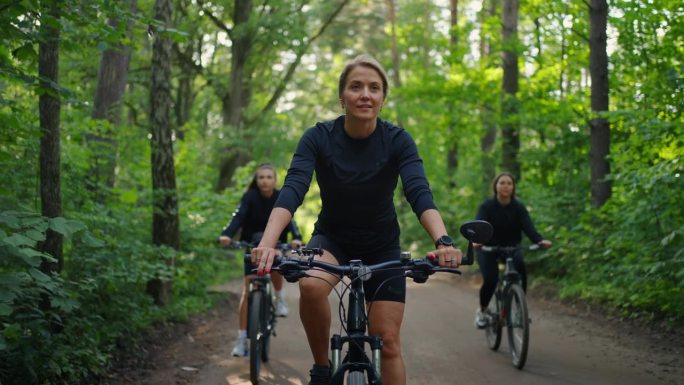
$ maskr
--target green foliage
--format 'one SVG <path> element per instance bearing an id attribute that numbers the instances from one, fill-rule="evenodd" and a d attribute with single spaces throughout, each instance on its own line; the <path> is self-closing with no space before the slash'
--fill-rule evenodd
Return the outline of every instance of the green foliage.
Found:
<path id="1" fill-rule="evenodd" d="M 484 186 L 481 143 L 486 128 L 510 119 L 501 112 L 501 15 L 468 6 L 460 7 L 457 23 L 453 27 L 446 8 L 418 0 L 398 1 L 396 30 L 398 62 L 394 63 L 385 3 L 352 0 L 312 46 L 305 45 L 339 2 L 282 0 L 255 4 L 248 22 L 228 33 L 207 15 L 212 14 L 231 30 L 234 3 L 174 2 L 174 24 L 165 30 L 174 38 L 173 80 L 176 169 L 181 227 L 181 250 L 151 246 L 150 144 L 148 136 L 151 39 L 147 33 L 152 21 L 152 1 L 138 2 L 138 12 L 132 15 L 125 2 L 63 1 L 63 18 L 44 21 L 61 29 L 60 51 L 61 139 L 61 170 L 64 218 L 41 218 L 39 169 L 40 134 L 36 100 L 40 92 L 37 76 L 40 7 L 51 4 L 27 0 L 0 5 L 0 289 L 0 380 L 3 384 L 74 383 L 107 370 L 112 354 L 121 344 L 136 344 L 135 336 L 158 321 L 181 320 L 214 304 L 206 287 L 243 274 L 238 264 L 214 244 L 241 196 L 257 163 L 272 161 L 282 183 L 296 143 L 306 128 L 340 115 L 336 81 L 346 60 L 364 51 L 373 54 L 387 69 L 392 85 L 381 118 L 404 125 L 418 145 L 435 199 L 450 233 L 456 234 L 460 223 L 473 217 L 481 200 L 492 193 L 489 185 Z M 682 9 L 678 1 L 611 1 L 609 28 L 612 199 L 600 210 L 590 209 L 588 43 L 589 19 L 585 2 L 537 1 L 522 2 L 519 18 L 520 89 L 518 93 L 522 172 L 517 194 L 530 210 L 540 232 L 555 243 L 550 251 L 527 255 L 531 276 L 556 285 L 561 296 L 611 304 L 625 315 L 684 320 L 684 220 L 681 205 L 684 143 L 682 63 Z M 90 118 L 102 51 L 123 45 L 133 49 L 120 125 Z M 242 126 L 225 125 L 231 78 L 231 44 L 240 33 L 255 37 L 242 79 L 250 92 L 242 110 Z M 419 254 L 433 246 L 398 188 L 396 198 L 403 246 Z M 92 187 L 92 161 L 107 153 L 88 142 L 91 135 L 106 133 L 116 146 L 115 185 Z M 41 273 L 40 263 L 53 260 L 38 247 L 49 228 L 66 236 L 64 270 L 56 277 Z M 214 191 L 225 152 L 238 149 L 248 155 L 247 163 L 236 169 L 231 187 L 220 193 Z M 145 292 L 147 279 L 160 276 L 173 279 L 174 301 L 168 308 L 155 307 Z M 307 239 L 321 205 L 315 183 L 295 216 Z M 262 111 L 303 47 L 307 50 L 274 109 Z M 453 176 L 447 168 L 447 153 L 457 147 L 459 164 Z M 496 140 L 493 155 L 499 163 L 501 142 Z M 124 33 L 130 21 L 133 35 Z"/>
<path id="2" fill-rule="evenodd" d="M 139 234 L 124 216 L 89 215 L 81 217 L 79 221 L 57 218 L 48 220 L 35 214 L 6 211 L 0 214 L 0 328 L 0 378 L 6 384 L 51 383 L 72 383 L 77 379 L 106 371 L 113 352 L 121 343 L 134 344 L 136 335 L 156 322 L 167 319 L 183 320 L 193 313 L 206 310 L 215 300 L 206 293 L 206 287 L 242 273 L 235 261 L 227 260 L 208 239 L 215 238 L 216 229 L 209 235 L 209 229 L 195 230 L 185 238 L 188 243 L 195 243 L 194 250 L 177 252 L 159 248 L 137 239 Z M 45 231 L 49 228 L 71 238 L 65 272 L 59 276 L 48 276 L 39 271 L 42 260 L 52 261 L 51 257 L 37 250 L 37 243 L 45 239 Z M 146 282 L 152 277 L 174 278 L 174 290 L 179 300 L 167 309 L 154 307 L 145 291 Z M 162 260 L 175 257 L 175 267 L 172 271 Z M 87 230 L 86 224 L 98 229 L 97 238 Z M 187 229 L 193 226 L 185 223 Z"/>

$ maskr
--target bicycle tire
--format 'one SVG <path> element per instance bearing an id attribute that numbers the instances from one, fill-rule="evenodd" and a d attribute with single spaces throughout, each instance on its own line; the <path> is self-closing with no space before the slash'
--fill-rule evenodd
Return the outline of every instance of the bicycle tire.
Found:
<path id="1" fill-rule="evenodd" d="M 249 303 L 249 316 L 248 320 L 250 324 L 248 328 L 249 332 L 250 344 L 249 359 L 250 357 L 250 379 L 253 385 L 257 385 L 259 381 L 259 376 L 262 357 L 261 356 L 262 338 L 263 332 L 262 328 L 263 324 L 261 318 L 261 313 L 263 297 L 263 293 L 260 291 L 252 291 Z"/>
<path id="2" fill-rule="evenodd" d="M 263 306 L 265 310 L 262 314 L 263 316 L 262 322 L 263 328 L 261 350 L 261 356 L 262 362 L 266 363 L 269 359 L 270 347 L 271 336 L 273 332 L 273 328 L 274 324 L 273 321 L 275 316 L 274 314 L 274 310 L 272 306 L 272 301 L 268 301 Z"/>
<path id="3" fill-rule="evenodd" d="M 366 379 L 365 375 L 363 371 L 353 371 L 348 373 L 346 384 L 349 385 L 366 385 Z"/>
<path id="4" fill-rule="evenodd" d="M 517 284 L 512 284 L 508 291 L 507 302 L 508 315 L 507 322 L 508 341 L 511 353 L 513 366 L 519 369 L 523 368 L 526 361 L 529 343 L 529 316 L 525 294 L 521 286 Z"/>
<path id="5" fill-rule="evenodd" d="M 498 290 L 489 302 L 488 311 L 490 316 L 485 332 L 488 348 L 494 351 L 498 350 L 501 342 L 502 336 L 501 307 L 502 308 L 501 294 Z"/>

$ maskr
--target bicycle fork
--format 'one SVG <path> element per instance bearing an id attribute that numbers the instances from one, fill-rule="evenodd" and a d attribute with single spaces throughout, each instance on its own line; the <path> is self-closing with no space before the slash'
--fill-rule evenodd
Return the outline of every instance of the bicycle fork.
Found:
<path id="1" fill-rule="evenodd" d="M 331 369 L 333 376 L 331 380 L 331 384 L 342 383 L 345 372 L 364 371 L 368 374 L 369 385 L 382 385 L 381 374 L 382 338 L 378 336 L 366 336 L 366 319 L 364 294 L 361 280 L 352 280 L 352 285 L 356 287 L 350 292 L 347 325 L 347 336 L 333 335 L 331 339 Z M 369 363 L 364 350 L 366 342 L 371 346 L 371 358 Z M 348 344 L 348 351 L 346 357 L 342 361 L 341 350 L 344 343 Z"/>

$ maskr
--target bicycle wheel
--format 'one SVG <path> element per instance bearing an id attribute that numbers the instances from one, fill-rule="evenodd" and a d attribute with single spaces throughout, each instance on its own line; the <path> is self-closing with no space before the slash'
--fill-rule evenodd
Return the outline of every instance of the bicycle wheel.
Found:
<path id="1" fill-rule="evenodd" d="M 263 295 L 262 291 L 252 291 L 249 303 L 249 311 L 248 326 L 250 342 L 250 349 L 249 353 L 250 361 L 250 378 L 253 385 L 258 384 L 261 361 L 263 328 L 262 330 L 261 314 Z"/>
<path id="2" fill-rule="evenodd" d="M 501 311 L 502 304 L 500 291 L 497 290 L 490 301 L 488 308 L 489 318 L 487 326 L 485 330 L 487 344 L 490 349 L 496 351 L 499 347 L 501 342 L 502 334 Z"/>
<path id="3" fill-rule="evenodd" d="M 354 371 L 348 373 L 346 385 L 366 385 L 366 379 L 363 371 Z"/>
<path id="4" fill-rule="evenodd" d="M 262 321 L 263 329 L 262 327 L 263 332 L 262 336 L 261 353 L 262 362 L 266 363 L 269 359 L 270 346 L 271 336 L 273 332 L 275 317 L 272 302 L 267 300 L 268 303 L 263 303 L 264 310 L 262 313 L 263 318 Z"/>
<path id="5" fill-rule="evenodd" d="M 529 342 L 529 321 L 527 304 L 525 294 L 521 286 L 517 284 L 513 284 L 509 289 L 507 299 L 507 306 L 508 310 L 507 321 L 507 326 L 509 345 L 511 352 L 513 365 L 520 370 L 525 364 Z"/>

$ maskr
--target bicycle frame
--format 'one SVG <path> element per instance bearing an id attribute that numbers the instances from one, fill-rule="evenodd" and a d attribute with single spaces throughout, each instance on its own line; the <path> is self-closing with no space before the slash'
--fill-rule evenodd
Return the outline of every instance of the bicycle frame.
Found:
<path id="1" fill-rule="evenodd" d="M 497 256 L 497 262 L 499 266 L 499 271 L 501 271 L 495 293 L 495 297 L 502 299 L 507 295 L 510 288 L 513 284 L 521 284 L 521 278 L 519 272 L 515 269 L 511 253 L 521 249 L 516 247 L 514 248 L 500 248 L 501 252 L 505 253 L 505 257 L 501 256 Z M 498 318 L 497 322 L 501 322 L 502 327 L 506 325 L 506 316 L 507 310 L 504 302 Z M 489 252 L 493 252 L 497 250 L 496 247 L 492 249 L 482 251 Z M 501 265 L 503 265 L 504 268 L 502 272 Z"/>
<path id="2" fill-rule="evenodd" d="M 262 308 L 260 312 L 262 316 L 261 324 L 270 333 L 274 327 L 276 320 L 273 310 L 272 295 L 272 287 L 270 275 L 264 275 L 262 276 L 256 277 L 250 280 L 249 286 L 248 305 L 248 310 L 252 305 L 251 300 L 255 291 L 261 291 L 263 294 L 264 301 L 262 301 Z M 248 320 L 248 326 L 253 324 L 249 318 Z M 268 328 L 269 325 L 273 325 L 273 327 Z M 248 331 L 249 335 L 252 335 L 250 331 Z M 249 310 L 247 314 L 250 314 Z M 268 317 L 263 317 L 265 315 Z"/>
<path id="3" fill-rule="evenodd" d="M 348 297 L 347 326 L 347 336 L 336 335 L 331 336 L 331 370 L 333 374 L 331 378 L 331 384 L 342 384 L 345 372 L 365 371 L 369 380 L 369 385 L 382 385 L 381 374 L 381 355 L 382 341 L 381 337 L 366 335 L 366 312 L 363 282 L 358 273 L 362 262 L 358 260 L 352 260 L 349 265 L 356 267 L 355 272 L 351 277 L 351 287 Z M 348 343 L 348 351 L 345 358 L 341 361 L 341 350 L 344 343 Z M 370 363 L 364 349 L 366 342 L 370 345 L 372 353 Z"/>
<path id="4" fill-rule="evenodd" d="M 276 271 L 280 271 L 288 282 L 296 282 L 301 278 L 307 277 L 306 271 L 317 268 L 342 277 L 349 277 L 351 280 L 349 293 L 345 336 L 335 335 L 331 337 L 331 369 L 332 373 L 330 385 L 342 385 L 345 373 L 349 373 L 348 379 L 349 383 L 365 383 L 365 378 L 369 380 L 368 385 L 382 385 L 381 373 L 382 341 L 380 336 L 367 335 L 367 316 L 363 285 L 364 277 L 373 272 L 388 269 L 399 269 L 405 271 L 402 279 L 411 278 L 417 283 L 424 283 L 434 272 L 445 272 L 461 274 L 461 271 L 455 268 L 439 267 L 439 261 L 432 257 L 421 259 L 411 259 L 410 253 L 402 252 L 399 260 L 382 262 L 374 265 L 365 265 L 359 260 L 351 260 L 348 265 L 341 266 L 315 260 L 314 256 L 323 254 L 323 249 L 299 249 L 297 255 L 310 257 L 306 260 L 294 259 L 277 259 L 273 265 Z M 484 221 L 472 221 L 463 224 L 460 229 L 461 234 L 469 241 L 467 254 L 462 260 L 463 265 L 472 264 L 473 242 L 482 243 L 490 238 L 493 230 L 490 224 Z M 341 356 L 342 345 L 348 343 L 348 350 L 343 360 Z M 365 344 L 369 344 L 372 352 L 370 359 L 365 352 Z"/>
<path id="5" fill-rule="evenodd" d="M 482 250 L 487 251 L 501 251 L 504 255 L 496 255 L 498 265 L 505 259 L 505 267 L 499 276 L 500 278 L 495 291 L 493 301 L 489 305 L 489 320 L 486 328 L 486 339 L 491 350 L 497 350 L 500 345 L 503 327 L 506 325 L 510 350 L 514 366 L 521 370 L 526 361 L 529 342 L 529 314 L 524 291 L 521 284 L 522 278 L 514 266 L 512 253 L 517 252 L 519 248 L 496 247 Z"/>
<path id="6" fill-rule="evenodd" d="M 505 265 L 503 273 L 499 282 L 497 286 L 496 292 L 500 295 L 502 299 L 507 297 L 509 289 L 513 284 L 517 284 L 521 283 L 521 279 L 520 275 L 517 271 L 513 265 L 512 257 L 508 256 L 505 261 L 504 265 Z M 499 320 L 502 326 L 506 326 L 506 317 L 508 310 L 504 300 Z"/>

